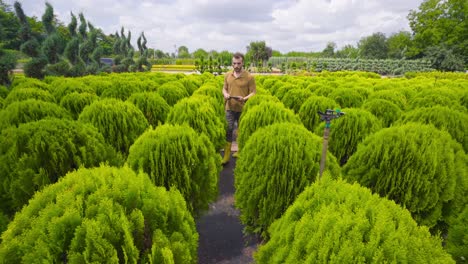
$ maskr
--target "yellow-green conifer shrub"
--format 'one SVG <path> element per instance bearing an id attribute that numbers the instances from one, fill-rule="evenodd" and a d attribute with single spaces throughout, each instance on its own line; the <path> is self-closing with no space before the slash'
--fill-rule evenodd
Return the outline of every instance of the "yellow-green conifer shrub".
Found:
<path id="1" fill-rule="evenodd" d="M 178 191 L 174 189 L 169 190 L 154 186 L 144 173 L 137 174 L 127 167 L 119 168 L 103 166 L 92 169 L 82 169 L 69 173 L 58 182 L 45 188 L 36 194 L 24 208 L 18 213 L 2 235 L 2 244 L 0 244 L 0 263 L 180 263 L 197 263 L 198 236 L 193 218 L 187 209 L 185 201 Z"/>
<path id="2" fill-rule="evenodd" d="M 14 102 L 27 100 L 28 99 L 35 99 L 47 102 L 55 102 L 55 98 L 54 97 L 50 92 L 36 88 L 19 88 L 15 89 L 12 89 L 7 96 L 4 101 L 4 106 L 6 106 Z"/>
<path id="3" fill-rule="evenodd" d="M 99 98 L 96 94 L 92 93 L 81 93 L 73 92 L 62 97 L 60 104 L 63 108 L 67 109 L 75 120 L 78 119 L 79 116 L 85 107 L 91 104 L 95 101 L 99 100 Z"/>
<path id="4" fill-rule="evenodd" d="M 341 110 L 346 114 L 338 119 L 331 120 L 331 128 L 329 138 L 328 148 L 335 156 L 339 160 L 341 165 L 345 164 L 351 155 L 352 156 L 356 151 L 359 143 L 360 143 L 368 136 L 378 131 L 382 128 L 381 122 L 371 113 L 363 109 L 355 108 L 345 108 Z M 315 134 L 322 136 L 324 132 L 325 122 L 323 121 L 315 130 Z"/>
<path id="5" fill-rule="evenodd" d="M 113 87 L 113 84 L 111 80 L 112 77 L 105 77 L 93 75 L 89 75 L 91 76 L 87 76 L 79 78 L 77 79 L 79 80 L 91 87 L 96 94 L 96 95 L 101 96 L 104 91 Z"/>
<path id="6" fill-rule="evenodd" d="M 3 109 L 4 103 L 4 98 L 1 98 L 0 96 L 0 109 Z"/>
<path id="7" fill-rule="evenodd" d="M 308 130 L 313 132 L 318 125 L 322 122 L 318 113 L 318 111 L 324 112 L 328 109 L 334 110 L 339 108 L 339 104 L 338 104 L 333 100 L 329 98 L 322 96 L 310 96 L 302 105 L 298 112 L 298 115 L 304 125 Z"/>
<path id="8" fill-rule="evenodd" d="M 458 263 L 465 263 L 468 257 L 468 207 L 466 204 L 464 210 L 458 216 L 450 225 L 448 231 L 446 249 L 453 257 Z"/>
<path id="9" fill-rule="evenodd" d="M 189 95 L 191 95 L 195 92 L 194 91 L 198 89 L 199 87 L 196 81 L 192 78 L 188 78 L 184 77 L 184 78 L 179 80 L 179 81 L 184 87 Z"/>
<path id="10" fill-rule="evenodd" d="M 325 176 L 323 179 L 306 188 L 281 218 L 273 223 L 269 229 L 272 238 L 266 243 L 260 246 L 258 251 L 254 256 L 257 263 L 279 264 L 314 263 L 448 263 L 454 263 L 449 254 L 443 250 L 440 239 L 432 236 L 426 227 L 420 226 L 412 219 L 408 211 L 388 200 L 371 193 L 368 189 L 355 184 L 351 185 L 342 180 L 332 180 Z"/>
<path id="11" fill-rule="evenodd" d="M 150 125 L 154 127 L 158 126 L 160 124 L 164 124 L 166 120 L 168 114 L 171 108 L 164 99 L 158 93 L 154 92 L 146 92 L 142 93 L 133 93 L 127 101 L 137 106 L 145 116 Z"/>
<path id="12" fill-rule="evenodd" d="M 281 100 L 283 100 L 283 98 L 286 94 L 287 93 L 292 90 L 296 89 L 300 89 L 300 87 L 294 84 L 288 83 L 287 84 L 283 84 L 283 85 L 278 87 L 272 94 L 277 97 Z"/>
<path id="13" fill-rule="evenodd" d="M 270 95 L 257 94 L 254 96 L 249 98 L 245 103 L 242 110 L 241 118 L 242 120 L 242 116 L 246 114 L 249 110 L 255 106 L 256 106 L 263 102 L 270 102 L 279 103 L 281 102 L 277 97 Z"/>
<path id="14" fill-rule="evenodd" d="M 221 158 L 206 135 L 197 133 L 193 129 L 186 125 L 182 126 L 165 124 L 166 125 L 159 126 L 154 130 L 149 130 L 139 137 L 131 148 L 127 161 L 130 167 L 136 171 L 141 170 L 148 174 L 151 180 L 156 186 L 175 187 L 178 189 L 186 200 L 189 210 L 196 215 L 201 211 L 208 208 L 208 203 L 216 199 L 218 192 L 218 178 L 221 167 Z"/>
<path id="15" fill-rule="evenodd" d="M 20 124 L 39 120 L 50 117 L 53 117 L 61 119 L 71 119 L 71 115 L 67 110 L 60 106 L 54 103 L 41 101 L 34 99 L 29 99 L 27 100 L 14 102 L 10 104 L 2 110 L 0 110 L 0 130 L 1 130 L 9 126 L 14 126 L 16 127 Z"/>
<path id="16" fill-rule="evenodd" d="M 460 99 L 460 104 L 465 107 L 465 108 L 468 112 L 468 90 L 466 90 L 463 94 Z"/>
<path id="17" fill-rule="evenodd" d="M 383 99 L 371 99 L 366 101 L 365 101 L 361 108 L 370 112 L 375 116 L 381 121 L 383 127 L 390 127 L 395 121 L 399 119 L 402 114 L 402 110 L 395 104 L 387 100 Z"/>
<path id="18" fill-rule="evenodd" d="M 274 220 L 280 217 L 293 202 L 298 194 L 302 192 L 304 188 L 314 182 L 318 176 L 322 151 L 322 139 L 299 124 L 285 123 L 278 123 L 259 129 L 253 133 L 243 148 L 235 169 L 235 205 L 241 212 L 240 218 L 247 231 L 260 234 L 267 238 L 267 229 Z M 340 169 L 335 157 L 329 152 L 327 156 L 326 171 L 330 170 L 335 175 L 340 175 Z"/>
<path id="19" fill-rule="evenodd" d="M 218 89 L 215 85 L 209 84 L 204 84 L 206 85 L 202 85 L 201 87 L 194 91 L 193 95 L 204 95 L 209 96 L 215 98 L 220 105 L 224 105 L 224 97 L 222 91 L 222 87 L 221 85 Z"/>
<path id="20" fill-rule="evenodd" d="M 119 99 L 123 101 L 127 100 L 132 94 L 142 92 L 144 91 L 142 87 L 141 81 L 129 80 L 123 80 L 118 78 L 115 80 L 113 80 L 113 86 L 109 87 L 106 89 L 102 91 L 101 98 L 112 98 Z"/>
<path id="21" fill-rule="evenodd" d="M 439 130 L 433 126 L 416 123 L 411 123 L 401 126 L 396 126 L 383 129 L 367 138 L 360 144 L 356 153 L 352 156 L 344 167 L 344 178 L 350 182 L 357 182 L 363 186 L 370 188 L 373 192 L 393 200 L 408 209 L 418 223 L 432 228 L 441 220 L 450 216 L 451 212 L 443 212 L 444 207 L 451 205 L 453 213 L 461 206 L 451 203 L 456 197 L 456 188 L 458 177 L 466 178 L 466 157 L 460 145 L 454 141 L 447 132 Z M 459 202 L 466 205 L 466 197 Z"/>
<path id="22" fill-rule="evenodd" d="M 459 100 L 455 100 L 448 96 L 441 94 L 417 94 L 409 103 L 409 108 L 412 109 L 420 108 L 425 107 L 430 107 L 438 105 L 440 106 L 444 106 L 449 108 L 453 111 L 462 111 L 466 112 L 466 108 L 460 105 Z"/>
<path id="23" fill-rule="evenodd" d="M 95 92 L 92 87 L 89 86 L 82 81 L 78 79 L 61 77 L 53 81 L 50 85 L 50 89 L 52 93 L 55 97 L 57 102 L 61 102 L 62 98 L 67 95 L 73 93 L 82 93 L 95 94 Z"/>
<path id="24" fill-rule="evenodd" d="M 2 99 L 6 98 L 9 92 L 9 90 L 4 86 L 0 85 L 0 98 Z"/>
<path id="25" fill-rule="evenodd" d="M 117 165 L 121 162 L 112 147 L 104 141 L 103 136 L 92 126 L 75 121 L 60 119 L 46 119 L 38 121 L 22 124 L 18 127 L 12 127 L 2 130 L 0 137 L 0 179 L 2 186 L 0 193 L 2 200 L 0 207 L 6 214 L 11 215 L 25 204 L 33 195 L 35 191 L 39 190 L 48 184 L 53 183 L 68 172 L 83 166 L 88 167 L 96 166 L 103 162 Z"/>
<path id="26" fill-rule="evenodd" d="M 210 139 L 216 151 L 220 149 L 224 146 L 226 142 L 225 138 L 226 134 L 225 124 L 218 115 L 211 104 L 199 97 L 189 97 L 181 100 L 173 106 L 168 115 L 167 120 L 167 124 L 178 125 L 186 124 L 193 128 L 196 132 L 205 134 Z"/>
<path id="27" fill-rule="evenodd" d="M 283 104 L 279 102 L 265 101 L 249 109 L 250 110 L 244 114 L 239 122 L 239 129 L 237 142 L 241 151 L 250 136 L 258 129 L 275 123 L 285 122 L 289 122 L 295 124 L 302 124 L 298 116 L 294 114 L 292 110 L 285 108 Z"/>
<path id="28" fill-rule="evenodd" d="M 105 140 L 117 150 L 126 155 L 130 147 L 134 142 L 149 126 L 148 122 L 143 114 L 136 106 L 129 102 L 124 102 L 117 99 L 104 99 L 94 102 L 85 108 L 80 115 L 78 120 L 85 123 L 89 123 L 96 127 L 100 133 L 104 136 Z"/>
<path id="29" fill-rule="evenodd" d="M 286 107 L 292 110 L 297 114 L 298 113 L 303 103 L 310 97 L 314 95 L 311 91 L 310 91 L 306 89 L 302 88 L 300 89 L 293 89 L 288 91 L 283 97 L 281 101 Z"/>
<path id="30" fill-rule="evenodd" d="M 15 76 L 15 78 L 12 84 L 12 89 L 15 88 L 15 89 L 24 88 L 35 88 L 46 91 L 50 91 L 50 87 L 47 83 L 35 78 L 23 77 Z"/>
<path id="31" fill-rule="evenodd" d="M 340 105 L 341 107 L 345 108 L 360 108 L 363 103 L 365 99 L 365 96 L 360 93 L 355 89 L 351 88 L 336 88 L 338 89 L 333 89 L 333 90 L 327 97 L 331 98 L 332 99 Z"/>
<path id="32" fill-rule="evenodd" d="M 171 106 L 175 105 L 181 99 L 189 96 L 189 94 L 185 88 L 181 83 L 177 81 L 172 81 L 174 82 L 169 82 L 164 84 L 159 87 L 158 86 L 157 92 L 165 99 L 167 103 Z"/>
<path id="33" fill-rule="evenodd" d="M 381 90 L 373 93 L 369 96 L 368 100 L 375 99 L 383 99 L 391 102 L 398 106 L 401 110 L 405 110 L 407 108 L 408 104 L 408 100 L 406 96 L 399 90 Z"/>
<path id="34" fill-rule="evenodd" d="M 417 108 L 403 114 L 396 124 L 399 125 L 411 122 L 417 122 L 425 124 L 433 124 L 436 128 L 447 131 L 453 138 L 463 146 L 464 150 L 468 153 L 468 113 L 453 110 L 446 106 L 436 105 L 432 107 L 427 107 Z"/>

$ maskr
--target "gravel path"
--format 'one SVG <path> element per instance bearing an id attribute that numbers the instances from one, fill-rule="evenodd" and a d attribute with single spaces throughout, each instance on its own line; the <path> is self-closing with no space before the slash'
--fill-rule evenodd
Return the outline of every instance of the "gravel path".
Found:
<path id="1" fill-rule="evenodd" d="M 235 166 L 236 158 L 231 158 L 231 161 L 225 166 L 220 175 L 219 182 L 219 193 L 217 201 L 210 205 L 210 210 L 197 221 L 197 229 L 199 233 L 199 241 L 198 256 L 200 264 L 244 264 L 253 262 L 252 253 L 257 249 L 258 240 L 253 236 L 243 236 L 243 227 L 239 219 L 239 211 L 234 208 L 234 179 L 233 170 Z"/>

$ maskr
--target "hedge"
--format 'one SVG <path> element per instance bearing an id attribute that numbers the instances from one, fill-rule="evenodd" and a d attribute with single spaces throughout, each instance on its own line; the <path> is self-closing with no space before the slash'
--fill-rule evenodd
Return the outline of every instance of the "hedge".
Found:
<path id="1" fill-rule="evenodd" d="M 185 202 L 179 192 L 173 189 L 168 191 L 161 187 L 154 187 L 146 174 L 136 174 L 128 168 L 115 168 L 103 166 L 93 169 L 82 169 L 68 174 L 57 183 L 49 186 L 36 194 L 26 207 L 19 212 L 3 234 L 0 249 L 0 263 L 155 263 L 197 263 L 198 236 L 193 218 L 187 210 Z"/>
<path id="2" fill-rule="evenodd" d="M 372 194 L 368 189 L 355 184 L 351 185 L 342 180 L 332 180 L 326 177 L 304 190 L 281 218 L 273 223 L 270 228 L 271 238 L 268 242 L 260 246 L 254 257 L 257 263 L 261 264 L 266 263 L 370 263 L 454 263 L 449 254 L 442 249 L 440 239 L 432 236 L 426 227 L 419 227 L 408 212 L 393 202 Z"/>
<path id="3" fill-rule="evenodd" d="M 85 108 L 80 115 L 78 120 L 85 123 L 89 123 L 96 127 L 108 143 L 112 145 L 117 150 L 126 155 L 130 147 L 137 138 L 146 130 L 149 125 L 148 122 L 142 112 L 134 105 L 128 102 L 123 102 L 117 99 L 104 99 L 102 100 L 93 102 L 93 103 Z"/>
<path id="4" fill-rule="evenodd" d="M 191 128 L 187 126 L 172 125 L 167 124 L 159 126 L 154 130 L 149 130 L 139 137 L 131 148 L 127 161 L 130 167 L 136 171 L 141 170 L 148 174 L 151 180 L 156 186 L 175 187 L 180 191 L 187 202 L 189 210 L 196 215 L 203 210 L 208 209 L 208 203 L 216 199 L 218 192 L 218 177 L 221 167 L 221 157 L 215 150 L 209 139 L 203 134 L 200 135 Z"/>
<path id="5" fill-rule="evenodd" d="M 235 205 L 241 212 L 240 218 L 248 232 L 257 233 L 267 238 L 266 230 L 272 222 L 283 214 L 287 207 L 293 203 L 297 195 L 307 186 L 316 180 L 318 176 L 322 151 L 322 139 L 309 131 L 301 125 L 289 123 L 278 123 L 259 129 L 253 133 L 245 145 L 239 158 L 234 172 L 235 178 Z M 339 175 L 340 169 L 335 157 L 329 152 L 327 158 L 327 169 L 335 175 Z"/>
<path id="6" fill-rule="evenodd" d="M 448 133 L 437 129 L 433 126 L 414 123 L 384 129 L 368 137 L 359 147 L 357 151 L 350 159 L 343 169 L 344 178 L 351 182 L 357 182 L 364 186 L 369 188 L 375 193 L 393 200 L 408 209 L 418 223 L 432 227 L 449 216 L 444 214 L 456 213 L 454 208 L 460 208 L 460 205 L 451 205 L 450 203 L 456 196 L 455 192 L 458 179 L 466 177 L 466 158 L 460 145 L 454 141 Z M 443 208 L 449 205 L 453 206 L 452 210 L 443 214 Z M 461 202 L 462 205 L 467 202 L 466 196 Z"/>
<path id="7" fill-rule="evenodd" d="M 112 164 L 120 164 L 120 160 L 110 145 L 106 144 L 103 137 L 94 127 L 74 121 L 59 119 L 45 119 L 39 121 L 22 124 L 18 128 L 12 127 L 2 130 L 0 138 L 0 177 L 2 184 L 0 191 L 2 202 L 0 207 L 6 214 L 11 215 L 25 204 L 33 196 L 34 192 L 48 184 L 53 183 L 68 172 L 83 166 L 87 167 L 99 165 L 102 161 Z"/>

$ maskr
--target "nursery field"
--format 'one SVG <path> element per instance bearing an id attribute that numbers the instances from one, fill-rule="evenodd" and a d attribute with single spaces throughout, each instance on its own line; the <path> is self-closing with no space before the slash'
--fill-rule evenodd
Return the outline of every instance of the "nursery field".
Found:
<path id="1" fill-rule="evenodd" d="M 374 72 L 319 72 L 315 76 L 256 75 L 257 94 L 246 102 L 238 128 L 237 142 L 240 153 L 233 170 L 233 202 L 245 235 L 258 237 L 262 241 L 252 254 L 255 263 L 384 263 L 388 262 L 441 263 L 464 263 L 468 257 L 468 75 L 461 73 L 407 73 L 401 78 L 383 78 Z M 0 87 L 0 263 L 199 263 L 201 237 L 197 226 L 220 196 L 221 149 L 225 144 L 224 100 L 222 95 L 223 77 L 207 73 L 190 75 L 179 73 L 146 72 L 138 73 L 105 74 L 72 78 L 46 76 L 43 81 L 16 75 L 11 87 Z M 325 125 L 316 112 L 338 108 L 344 115 L 332 121 L 324 176 L 318 178 Z M 202 247 L 209 251 L 212 242 Z M 210 254 L 203 251 L 203 260 Z"/>

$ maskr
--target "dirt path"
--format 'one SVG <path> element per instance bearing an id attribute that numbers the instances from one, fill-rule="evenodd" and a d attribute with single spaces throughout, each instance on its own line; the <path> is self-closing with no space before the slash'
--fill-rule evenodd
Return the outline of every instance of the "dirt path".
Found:
<path id="1" fill-rule="evenodd" d="M 230 163 L 225 166 L 220 175 L 219 182 L 219 195 L 217 201 L 210 205 L 209 211 L 197 221 L 197 229 L 199 233 L 199 241 L 198 256 L 200 264 L 241 264 L 252 263 L 252 254 L 256 248 L 258 240 L 252 236 L 245 237 L 242 232 L 243 227 L 239 219 L 239 211 L 234 208 L 234 178 L 233 171 L 236 159 L 232 158 Z"/>

